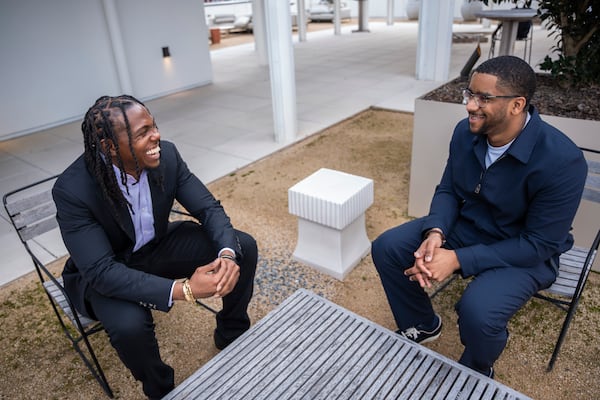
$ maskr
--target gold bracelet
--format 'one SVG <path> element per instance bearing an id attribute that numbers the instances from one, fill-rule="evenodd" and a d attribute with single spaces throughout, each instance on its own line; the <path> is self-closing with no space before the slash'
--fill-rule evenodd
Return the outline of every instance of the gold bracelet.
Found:
<path id="1" fill-rule="evenodd" d="M 186 279 L 183 284 L 183 290 L 186 301 L 191 302 L 195 302 L 195 298 L 193 294 L 193 292 L 189 283 L 189 279 Z"/>
<path id="2" fill-rule="evenodd" d="M 183 282 L 183 293 L 186 300 L 186 301 L 191 302 L 195 302 L 196 300 L 193 294 L 191 287 L 189 283 L 189 279 L 185 279 Z"/>

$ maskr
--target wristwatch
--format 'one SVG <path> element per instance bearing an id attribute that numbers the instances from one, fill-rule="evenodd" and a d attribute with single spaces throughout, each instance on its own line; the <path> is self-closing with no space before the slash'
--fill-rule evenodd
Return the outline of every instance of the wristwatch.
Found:
<path id="1" fill-rule="evenodd" d="M 442 244 L 440 245 L 444 246 L 446 243 L 446 239 L 442 229 L 438 228 L 432 228 L 427 231 L 426 231 L 424 235 L 425 239 L 427 239 L 431 233 L 436 233 L 440 235 L 442 240 Z"/>

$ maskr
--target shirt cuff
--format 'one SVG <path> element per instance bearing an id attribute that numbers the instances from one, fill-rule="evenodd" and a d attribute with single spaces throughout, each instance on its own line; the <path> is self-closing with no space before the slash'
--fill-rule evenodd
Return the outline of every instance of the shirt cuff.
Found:
<path id="1" fill-rule="evenodd" d="M 231 252 L 234 256 L 235 258 L 236 254 L 236 253 L 233 249 L 226 247 L 222 249 L 218 252 L 218 257 L 220 257 L 225 250 L 226 252 L 226 250 Z"/>
<path id="2" fill-rule="evenodd" d="M 174 302 L 173 299 L 174 288 L 177 281 L 173 281 L 172 287 L 171 287 L 169 299 L 168 303 L 168 307 L 171 308 Z"/>

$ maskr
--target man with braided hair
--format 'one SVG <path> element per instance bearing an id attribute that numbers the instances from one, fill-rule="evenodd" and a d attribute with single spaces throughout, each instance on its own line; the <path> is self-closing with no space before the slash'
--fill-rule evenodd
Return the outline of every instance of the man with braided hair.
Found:
<path id="1" fill-rule="evenodd" d="M 101 322 L 120 358 L 136 379 L 142 381 L 144 393 L 150 398 L 161 398 L 174 387 L 174 371 L 160 357 L 151 310 L 169 311 L 175 301 L 202 298 L 213 296 L 222 298 L 223 308 L 217 315 L 214 339 L 217 348 L 223 349 L 251 326 L 246 309 L 252 296 L 257 257 L 257 245 L 251 235 L 234 229 L 220 204 L 195 175 L 191 173 L 172 143 L 160 140 L 160 134 L 154 119 L 147 107 L 140 101 L 130 96 L 123 95 L 115 97 L 101 96 L 87 112 L 83 121 L 84 153 L 63 172 L 54 185 L 53 194 L 62 236 L 70 255 L 63 272 L 65 287 L 79 312 Z M 200 222 L 188 221 L 168 222 L 169 215 L 175 199 Z"/>

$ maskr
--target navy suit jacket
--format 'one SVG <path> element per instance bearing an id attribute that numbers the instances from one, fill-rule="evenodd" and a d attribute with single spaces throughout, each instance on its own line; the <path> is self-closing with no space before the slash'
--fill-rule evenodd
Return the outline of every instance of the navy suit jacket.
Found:
<path id="1" fill-rule="evenodd" d="M 57 209 L 57 218 L 64 242 L 70 255 L 63 272 L 65 288 L 76 308 L 85 315 L 90 315 L 85 304 L 85 292 L 90 287 L 105 296 L 128 300 L 149 308 L 168 311 L 169 294 L 174 281 L 127 267 L 127 262 L 130 258 L 135 244 L 135 234 L 129 211 L 125 208 L 114 209 L 103 195 L 95 177 L 89 171 L 82 155 L 61 174 L 52 190 Z M 161 141 L 161 161 L 159 167 L 148 171 L 154 218 L 155 241 L 160 241 L 167 233 L 170 211 L 176 199 L 191 214 L 200 221 L 211 239 L 216 251 L 226 247 L 234 249 L 241 258 L 241 248 L 229 219 L 220 204 L 197 177 L 191 173 L 172 142 Z"/>
<path id="2" fill-rule="evenodd" d="M 570 230 L 583 190 L 588 166 L 582 153 L 568 137 L 541 119 L 537 110 L 530 107 L 531 119 L 503 156 L 486 169 L 484 160 L 487 149 L 487 137 L 483 135 L 473 135 L 469 128 L 468 119 L 464 119 L 456 126 L 450 145 L 449 157 L 443 176 L 432 201 L 430 213 L 426 218 L 423 228 L 441 227 L 447 233 L 449 245 L 455 249 L 464 276 L 476 275 L 486 269 L 511 266 L 530 267 L 545 263 L 552 268 L 557 269 L 558 256 L 572 247 L 573 239 Z"/>

